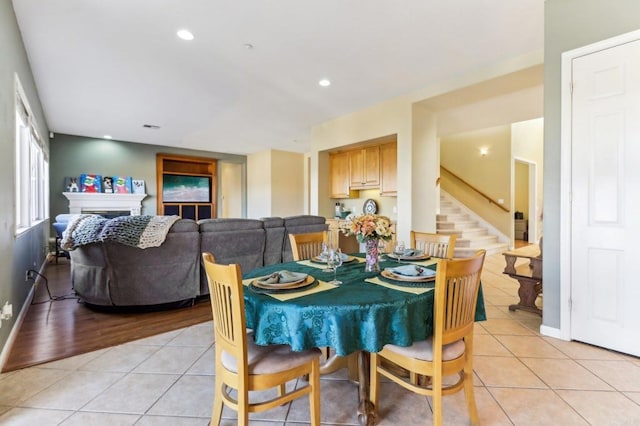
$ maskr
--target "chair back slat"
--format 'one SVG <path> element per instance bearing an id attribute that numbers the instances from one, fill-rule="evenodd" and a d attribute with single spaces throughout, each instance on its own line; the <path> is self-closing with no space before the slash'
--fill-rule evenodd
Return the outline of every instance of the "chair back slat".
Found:
<path id="1" fill-rule="evenodd" d="M 442 258 L 453 258 L 457 236 L 456 234 L 452 234 L 448 235 L 442 234 L 411 231 L 410 240 L 411 248 L 422 250 L 427 255 Z"/>
<path id="2" fill-rule="evenodd" d="M 292 253 L 294 261 L 305 260 L 310 259 L 320 254 L 322 250 L 322 244 L 328 241 L 327 231 L 318 232 L 301 234 L 289 234 L 290 244 L 291 242 Z"/>
<path id="3" fill-rule="evenodd" d="M 246 352 L 246 321 L 244 315 L 244 301 L 240 268 L 238 264 L 224 265 L 216 264 L 213 256 L 209 253 L 203 253 L 203 261 L 208 281 L 216 341 L 216 350 L 223 349 L 234 354 L 242 354 Z"/>
<path id="4" fill-rule="evenodd" d="M 437 341 L 439 336 L 443 345 L 458 340 L 468 333 L 474 322 L 476 306 L 480 283 L 480 278 L 486 251 L 482 250 L 470 258 L 442 260 L 438 262 L 436 281 L 434 311 L 434 335 Z"/>

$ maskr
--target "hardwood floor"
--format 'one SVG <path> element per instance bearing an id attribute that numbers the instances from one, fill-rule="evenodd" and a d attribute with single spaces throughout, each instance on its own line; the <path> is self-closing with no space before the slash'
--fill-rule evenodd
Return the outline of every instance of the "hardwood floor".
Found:
<path id="1" fill-rule="evenodd" d="M 58 263 L 49 263 L 44 274 L 47 278 L 50 290 L 55 300 L 49 301 L 49 297 L 43 280 L 39 280 L 33 303 L 30 307 L 12 348 L 3 372 L 10 371 L 96 350 L 124 343 L 211 320 L 212 315 L 210 305 L 207 298 L 194 306 L 157 312 L 135 313 L 107 313 L 91 310 L 77 300 L 72 291 L 70 280 L 70 265 L 68 259 L 60 258 Z"/>

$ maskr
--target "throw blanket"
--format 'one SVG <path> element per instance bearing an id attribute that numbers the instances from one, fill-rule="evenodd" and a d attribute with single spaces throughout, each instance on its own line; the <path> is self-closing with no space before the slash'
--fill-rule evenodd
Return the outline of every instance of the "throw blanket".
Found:
<path id="1" fill-rule="evenodd" d="M 72 250 L 80 246 L 97 242 L 109 241 L 143 249 L 150 247 L 158 247 L 163 243 L 170 228 L 181 217 L 177 216 L 122 216 L 111 219 L 106 219 L 97 215 L 82 214 L 75 217 L 68 224 L 61 241 L 61 247 L 66 250 Z"/>

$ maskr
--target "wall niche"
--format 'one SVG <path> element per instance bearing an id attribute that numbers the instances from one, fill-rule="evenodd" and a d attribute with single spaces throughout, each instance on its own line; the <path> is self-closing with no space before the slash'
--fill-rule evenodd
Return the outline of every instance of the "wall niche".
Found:
<path id="1" fill-rule="evenodd" d="M 217 217 L 217 160 L 208 158 L 192 157 L 160 153 L 156 155 L 157 185 L 157 210 L 159 215 L 178 215 L 185 219 L 192 219 L 197 220 L 213 218 Z"/>

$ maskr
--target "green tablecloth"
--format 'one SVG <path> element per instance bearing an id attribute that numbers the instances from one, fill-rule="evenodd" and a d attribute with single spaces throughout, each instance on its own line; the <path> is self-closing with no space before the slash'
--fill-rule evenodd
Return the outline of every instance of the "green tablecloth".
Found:
<path id="1" fill-rule="evenodd" d="M 415 341 L 424 340 L 432 334 L 433 312 L 433 291 L 418 295 L 392 289 L 363 281 L 379 274 L 364 272 L 365 263 L 352 262 L 345 264 L 338 269 L 338 279 L 344 282 L 337 288 L 281 302 L 269 295 L 257 293 L 246 287 L 244 295 L 247 327 L 253 329 L 256 343 L 260 345 L 277 344 L 288 344 L 295 352 L 315 347 L 331 347 L 341 356 L 360 350 L 377 353 L 387 343 L 402 346 L 409 346 Z M 245 278 L 259 277 L 281 270 L 287 270 L 307 273 L 320 280 L 327 281 L 333 279 L 333 273 L 324 272 L 320 269 L 290 262 L 263 267 L 245 274 Z M 476 312 L 476 322 L 486 319 L 481 287 Z M 380 262 L 381 269 L 399 265 L 394 261 L 387 260 Z"/>

